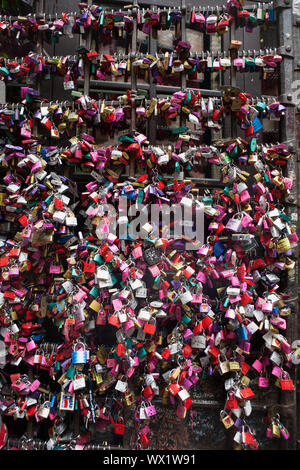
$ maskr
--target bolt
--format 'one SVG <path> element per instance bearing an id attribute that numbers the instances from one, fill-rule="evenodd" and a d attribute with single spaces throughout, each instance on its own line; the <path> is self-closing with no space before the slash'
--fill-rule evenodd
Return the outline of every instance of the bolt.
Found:
<path id="1" fill-rule="evenodd" d="M 289 144 L 288 146 L 288 150 L 289 152 L 293 152 L 294 149 L 294 145 L 293 144 Z"/>
<path id="2" fill-rule="evenodd" d="M 290 94 L 287 94 L 287 100 L 290 101 L 292 100 L 292 94 L 288 93 Z"/>
<path id="3" fill-rule="evenodd" d="M 287 52 L 290 52 L 291 50 L 291 45 L 287 45 L 285 48 Z"/>
<path id="4" fill-rule="evenodd" d="M 290 2 L 290 0 L 284 0 L 284 2 L 287 6 Z"/>
<path id="5" fill-rule="evenodd" d="M 296 23 L 297 27 L 298 26 L 300 25 L 300 18 L 297 18 Z"/>
<path id="6" fill-rule="evenodd" d="M 300 68 L 300 61 L 298 62 L 297 63 L 297 67 Z M 300 23 L 299 22 L 299 24 L 300 24 Z"/>

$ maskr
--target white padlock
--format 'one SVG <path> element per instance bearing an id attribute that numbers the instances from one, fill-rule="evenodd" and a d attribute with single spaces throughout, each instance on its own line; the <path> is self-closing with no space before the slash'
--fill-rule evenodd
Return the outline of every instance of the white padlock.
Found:
<path id="1" fill-rule="evenodd" d="M 145 321 L 149 321 L 151 317 L 151 313 L 147 310 L 144 308 L 140 309 L 137 319 L 138 318 L 140 320 Z"/>
<path id="2" fill-rule="evenodd" d="M 73 381 L 73 385 L 74 391 L 79 390 L 85 388 L 86 384 L 85 379 L 82 375 L 81 377 L 76 377 Z"/>
<path id="3" fill-rule="evenodd" d="M 127 382 L 121 381 L 123 380 L 118 380 L 116 385 L 115 388 L 116 390 L 121 392 L 124 393 L 126 392 L 127 388 Z"/>
<path id="4" fill-rule="evenodd" d="M 192 301 L 193 299 L 193 297 L 191 293 L 187 288 L 184 292 L 179 295 L 180 299 L 183 305 L 184 304 L 185 304 Z"/>

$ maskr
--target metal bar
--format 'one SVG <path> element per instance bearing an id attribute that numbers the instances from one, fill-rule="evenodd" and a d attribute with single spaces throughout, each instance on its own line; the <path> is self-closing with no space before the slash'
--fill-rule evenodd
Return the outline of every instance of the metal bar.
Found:
<path id="1" fill-rule="evenodd" d="M 112 90 L 126 90 L 130 88 L 130 83 L 126 82 L 101 81 L 96 80 L 90 80 L 90 86 L 96 89 L 100 85 L 104 89 L 108 88 Z M 187 90 L 196 91 L 200 91 L 203 97 L 222 97 L 222 92 L 218 90 L 213 90 L 203 89 L 188 87 Z M 159 94 L 172 94 L 178 91 L 181 91 L 181 87 L 177 87 L 161 85 L 156 85 L 156 92 Z M 141 89 L 149 91 L 150 89 L 150 84 L 144 83 L 137 83 L 137 89 Z M 83 85 L 83 79 L 77 79 L 78 86 Z"/>
<path id="2" fill-rule="evenodd" d="M 27 450 L 23 447 L 28 447 L 28 450 L 41 450 L 46 450 L 47 441 L 45 441 L 38 439 L 25 438 L 17 439 L 8 438 L 7 442 L 4 449 L 9 449 L 11 446 L 20 448 L 20 450 Z M 119 446 L 110 445 L 106 443 L 102 444 L 88 444 L 84 446 L 83 450 L 120 450 L 123 449 Z M 71 440 L 69 441 L 61 441 L 61 445 L 67 445 L 73 442 L 74 446 L 76 443 Z"/>
<path id="3" fill-rule="evenodd" d="M 85 95 L 89 95 L 90 77 L 90 62 L 86 57 L 85 61 L 84 70 L 84 93 Z M 86 48 L 90 50 L 91 46 L 91 41 L 92 33 L 90 29 L 89 31 L 86 38 L 85 43 Z M 92 4 L 92 0 L 88 0 L 88 5 L 91 6 Z"/>
<path id="4" fill-rule="evenodd" d="M 291 6 L 287 0 L 284 9 L 275 5 L 277 15 L 278 31 L 279 47 L 292 47 L 293 18 Z M 297 420 L 296 391 L 292 391 L 288 394 L 282 392 L 280 398 L 280 403 L 286 407 L 294 407 L 292 418 L 291 439 L 290 444 L 285 440 L 282 444 L 282 448 L 286 449 L 291 445 L 293 449 L 296 449 L 297 430 Z M 289 94 L 293 87 L 294 74 L 293 65 L 293 56 L 285 55 L 280 68 L 280 95 Z M 292 106 L 287 106 L 285 118 L 280 126 L 281 134 L 281 141 L 292 141 L 295 137 L 295 108 Z M 298 248 L 296 248 L 294 253 L 296 264 L 296 269 L 288 270 L 287 291 L 291 298 L 298 296 Z M 294 335 L 297 334 L 297 325 L 298 301 L 293 306 L 293 315 L 290 316 L 287 327 L 286 334 L 288 340 L 294 339 Z M 292 178 L 297 182 L 297 160 L 293 157 L 288 160 L 287 167 L 287 176 Z M 290 202 L 297 202 L 297 183 L 293 187 L 290 198 Z M 287 212 L 291 219 L 296 221 L 297 214 L 294 207 L 288 207 Z M 284 417 L 284 407 L 282 414 Z"/>
<path id="5" fill-rule="evenodd" d="M 132 64 L 132 59 L 130 67 L 131 76 L 131 91 L 132 97 L 131 118 L 131 122 L 130 127 L 131 133 L 134 133 L 136 129 L 136 105 L 135 98 L 137 91 L 136 68 Z M 136 57 L 137 47 L 137 0 L 134 0 L 133 4 L 134 12 L 133 22 L 132 43 L 132 57 Z M 132 155 L 130 155 L 129 168 L 129 175 L 134 177 L 135 171 L 135 157 Z"/>
<path id="6" fill-rule="evenodd" d="M 217 5 L 212 5 L 206 6 L 203 5 L 195 7 L 195 12 L 205 12 L 216 13 L 225 11 L 225 6 L 217 7 Z M 146 2 L 142 0 L 139 2 L 139 6 L 143 7 L 145 10 L 145 12 L 152 11 L 151 6 L 153 2 Z M 181 11 L 181 7 L 174 6 L 174 2 L 171 0 L 165 0 L 163 5 L 162 10 L 167 7 L 174 7 L 177 11 Z M 124 6 L 128 4 L 127 0 L 120 0 L 116 1 L 114 0 L 109 3 L 111 4 L 120 5 L 124 5 Z M 53 19 L 53 15 L 47 14 L 45 16 L 40 14 L 41 15 L 36 15 L 36 19 L 43 19 L 45 18 L 50 21 Z M 258 8 L 254 5 L 247 4 L 242 7 L 247 10 L 254 11 Z M 271 9 L 274 5 L 273 1 L 264 4 L 266 9 Z M 127 14 L 127 15 L 131 13 L 131 9 L 129 7 L 128 9 L 120 10 L 123 13 Z M 21 16 L 11 16 L 11 21 L 17 21 Z M 107 11 L 104 6 L 104 12 L 108 11 L 109 13 L 111 10 L 111 6 L 107 6 Z M 192 10 L 193 6 L 188 6 L 187 11 L 189 14 Z M 33 16 L 32 14 L 27 14 L 26 18 Z M 74 13 L 69 11 L 67 14 Z M 79 12 L 76 13 L 79 15 Z"/>
<path id="7" fill-rule="evenodd" d="M 234 66 L 233 67 L 233 62 L 237 55 L 237 51 L 234 49 L 230 49 L 231 60 L 230 73 L 230 80 L 231 86 L 236 87 L 236 70 Z M 234 112 L 231 116 L 231 137 L 234 138 L 237 136 L 237 121 Z M 236 24 L 234 19 L 231 25 L 230 30 L 230 35 L 229 39 L 230 43 L 235 40 L 236 35 L 235 34 Z"/>
<path id="8" fill-rule="evenodd" d="M 155 144 L 157 137 L 157 119 L 154 112 L 151 116 L 148 123 L 147 128 L 147 137 L 151 144 Z M 157 95 L 157 85 L 151 73 L 150 72 L 149 81 L 149 99 L 151 100 L 156 99 Z M 151 31 L 149 35 L 149 54 L 155 56 L 157 53 L 157 40 L 153 36 L 153 31 Z M 151 9 L 155 8 L 151 4 Z"/>
<path id="9" fill-rule="evenodd" d="M 214 58 L 220 58 L 223 52 L 215 50 L 216 51 L 193 51 L 190 53 L 190 57 L 195 58 L 202 58 L 206 59 L 208 56 L 208 54 Z M 276 52 L 280 53 L 278 48 L 266 48 L 258 51 L 254 50 L 249 50 L 245 51 L 247 57 L 252 57 L 267 54 L 275 54 Z M 67 57 L 71 60 L 77 60 L 81 57 L 75 53 L 75 55 L 55 56 L 57 55 L 50 56 L 48 55 L 44 57 L 41 52 L 38 57 L 44 59 L 46 64 L 54 59 L 62 60 Z M 145 53 L 138 53 L 134 54 L 132 53 L 130 54 L 121 54 L 122 59 L 134 58 L 138 58 L 143 59 L 148 55 Z M 20 64 L 24 63 L 25 57 L 17 57 L 13 59 L 2 58 L 4 64 L 9 64 L 12 60 Z M 106 62 L 102 57 L 103 54 L 99 54 L 95 60 Z M 158 53 L 157 57 L 161 59 L 165 57 L 165 53 Z M 115 53 L 111 54 L 117 62 L 119 54 Z M 177 60 L 178 56 L 177 53 L 173 53 L 173 58 Z"/>
<path id="10" fill-rule="evenodd" d="M 186 42 L 187 38 L 186 31 L 186 5 L 185 0 L 181 0 L 182 19 L 181 20 L 181 40 L 185 42 Z M 181 85 L 182 91 L 185 91 L 187 82 L 186 75 L 183 70 L 183 72 L 181 72 Z M 180 118 L 180 126 L 185 126 L 186 120 L 186 115 L 185 113 L 181 113 Z"/>
<path id="11" fill-rule="evenodd" d="M 292 161 L 288 163 L 287 171 L 289 177 L 293 177 L 295 182 L 292 188 L 290 199 L 294 206 L 295 207 L 289 209 L 289 214 L 292 218 L 292 220 L 296 227 L 296 233 L 299 234 L 300 224 L 299 218 L 300 212 L 300 193 L 299 188 L 300 164 L 299 166 L 300 154 L 299 146 L 300 138 L 300 125 L 299 102 L 298 100 L 295 115 L 294 155 Z M 299 253 L 299 246 L 297 245 L 294 250 L 294 260 L 296 261 L 294 281 L 295 285 L 292 296 L 290 296 L 296 300 L 291 305 L 293 309 L 292 338 L 294 340 L 300 337 L 300 322 L 298 321 L 300 292 L 299 287 L 300 272 Z M 294 70 L 293 79 L 296 84 L 299 83 L 300 77 L 300 71 L 299 67 L 300 59 L 300 35 L 299 37 L 300 22 L 294 21 L 292 28 L 293 33 L 291 38 L 294 51 L 294 63 L 293 61 Z M 293 436 L 294 449 L 299 449 L 298 442 L 300 434 L 300 421 L 298 415 L 298 405 L 300 400 L 299 379 L 299 372 L 297 367 L 295 367 L 294 376 L 294 381 L 296 389 L 293 393 L 296 403 L 294 413 L 296 422 L 294 428 L 295 436 Z M 296 9 L 297 7 L 297 15 L 299 15 L 299 6 L 295 7 L 294 15 L 296 18 Z"/>
<path id="12" fill-rule="evenodd" d="M 33 417 L 31 416 L 28 421 L 27 426 L 27 434 L 29 438 L 33 438 Z M 43 49 L 43 35 L 39 33 L 38 34 L 37 47 L 38 53 L 41 53 Z M 41 13 L 43 12 L 45 7 L 44 0 L 39 0 L 39 1 L 36 7 L 37 9 L 39 8 Z M 33 367 L 32 365 L 28 365 L 28 376 L 31 381 L 33 381 Z M 38 131 L 38 125 L 36 121 L 34 123 L 33 131 L 34 129 L 34 134 L 37 135 Z M 40 80 L 38 76 L 37 81 L 37 90 L 40 91 Z M 38 11 L 35 12 L 38 13 Z"/>
<path id="13" fill-rule="evenodd" d="M 182 180 L 186 183 L 191 182 L 203 187 L 209 187 L 211 188 L 218 187 L 222 188 L 226 186 L 226 184 L 221 182 L 217 179 L 209 178 L 187 177 Z M 85 178 L 89 179 L 89 173 L 80 172 L 76 172 L 73 176 L 76 181 L 80 181 L 84 182 Z M 142 175 L 140 174 L 135 174 L 134 177 L 130 177 L 124 174 L 120 176 L 120 180 L 137 179 Z M 159 175 L 164 180 L 169 180 L 171 181 L 177 178 L 171 175 Z"/>

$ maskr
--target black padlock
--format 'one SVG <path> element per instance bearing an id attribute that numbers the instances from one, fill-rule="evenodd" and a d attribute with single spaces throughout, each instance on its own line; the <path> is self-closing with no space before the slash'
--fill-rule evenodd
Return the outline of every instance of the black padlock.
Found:
<path id="1" fill-rule="evenodd" d="M 161 259 L 161 255 L 159 251 L 153 247 L 150 247 L 143 252 L 143 258 L 146 263 L 150 266 L 154 265 L 159 263 Z"/>

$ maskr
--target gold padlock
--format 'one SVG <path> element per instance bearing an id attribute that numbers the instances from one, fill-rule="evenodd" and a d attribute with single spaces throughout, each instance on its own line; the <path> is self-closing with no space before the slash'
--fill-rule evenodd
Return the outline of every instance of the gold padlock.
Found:
<path id="1" fill-rule="evenodd" d="M 96 372 L 95 376 L 95 380 L 97 385 L 101 384 L 103 382 L 103 378 L 101 374 L 99 373 L 97 374 Z"/>
<path id="2" fill-rule="evenodd" d="M 281 389 L 281 379 L 279 378 L 277 378 L 275 382 L 275 386 L 276 386 Z"/>
<path id="3" fill-rule="evenodd" d="M 220 415 L 221 417 L 221 421 L 226 429 L 228 429 L 234 425 L 234 421 L 232 419 L 225 411 L 221 411 Z"/>
<path id="4" fill-rule="evenodd" d="M 229 361 L 229 370 L 232 371 L 239 371 L 240 369 L 240 364 L 236 361 Z"/>
<path id="5" fill-rule="evenodd" d="M 230 371 L 229 366 L 229 362 L 227 359 L 226 361 L 220 362 L 219 365 L 220 370 L 222 374 L 224 374 Z"/>
<path id="6" fill-rule="evenodd" d="M 162 345 L 163 341 L 163 336 L 161 335 L 159 335 L 156 340 L 156 344 L 158 345 Z"/>
<path id="7" fill-rule="evenodd" d="M 241 47 L 242 44 L 242 41 L 238 40 L 231 40 L 230 44 L 229 49 L 234 50 L 232 49 L 237 50 Z"/>
<path id="8" fill-rule="evenodd" d="M 132 405 L 134 403 L 135 399 L 133 393 L 129 392 L 131 393 L 125 395 L 125 401 L 127 405 L 128 406 Z"/>
<path id="9" fill-rule="evenodd" d="M 106 346 L 101 346 L 98 350 L 96 354 L 98 360 L 101 365 L 104 365 L 106 362 L 108 355 L 108 353 L 105 347 Z"/>
<path id="10" fill-rule="evenodd" d="M 279 240 L 276 245 L 277 252 L 280 254 L 284 253 L 290 250 L 291 248 L 290 242 L 288 238 L 286 237 L 284 238 Z"/>
<path id="11" fill-rule="evenodd" d="M 281 437 L 280 430 L 279 426 L 275 423 L 272 423 L 272 433 L 273 437 L 279 438 Z"/>
<path id="12" fill-rule="evenodd" d="M 175 381 L 179 375 L 181 371 L 182 370 L 178 367 L 179 368 L 174 369 L 171 374 L 170 376 L 170 380 L 174 380 Z"/>
<path id="13" fill-rule="evenodd" d="M 11 314 L 11 319 L 14 321 L 18 320 L 18 316 L 16 311 L 12 311 Z"/>
<path id="14" fill-rule="evenodd" d="M 155 351 L 157 347 L 158 346 L 154 343 L 150 344 L 146 349 L 148 353 L 149 352 L 150 353 Z"/>
<path id="15" fill-rule="evenodd" d="M 241 379 L 241 383 L 243 384 L 247 387 L 248 386 L 250 382 L 250 378 L 244 375 Z"/>
<path id="16" fill-rule="evenodd" d="M 285 269 L 289 270 L 293 270 L 295 266 L 295 261 L 294 261 L 287 257 L 286 260 L 285 265 Z"/>

